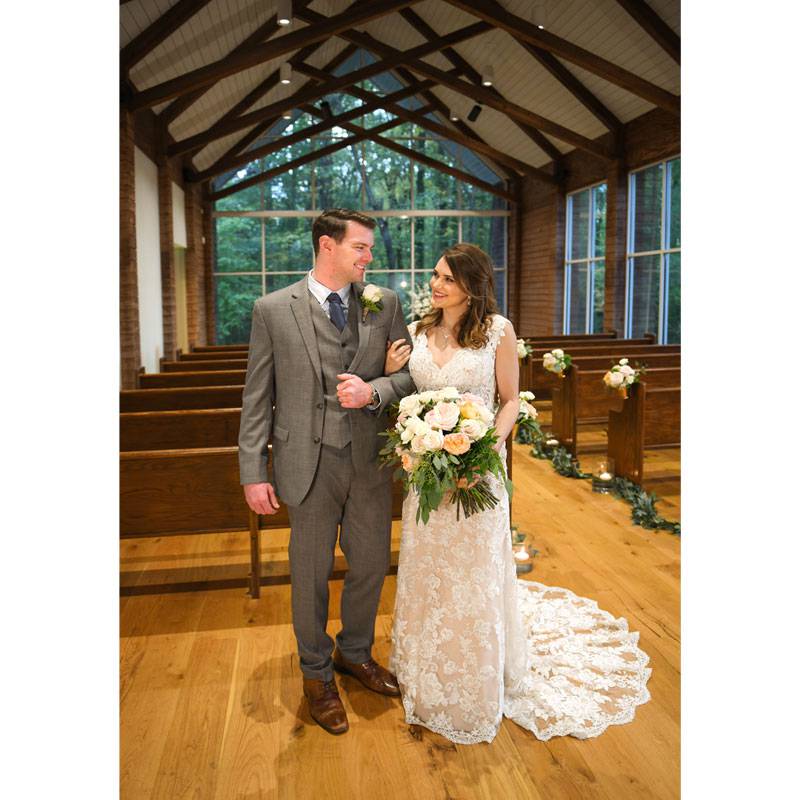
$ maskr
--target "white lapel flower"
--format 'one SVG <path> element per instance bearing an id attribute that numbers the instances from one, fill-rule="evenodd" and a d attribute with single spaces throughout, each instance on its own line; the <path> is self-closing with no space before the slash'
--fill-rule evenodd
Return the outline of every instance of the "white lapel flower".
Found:
<path id="1" fill-rule="evenodd" d="M 367 284 L 362 291 L 359 297 L 360 302 L 362 306 L 362 322 L 366 321 L 367 314 L 370 312 L 377 312 L 383 309 L 382 301 L 383 293 L 381 288 L 373 284 Z"/>

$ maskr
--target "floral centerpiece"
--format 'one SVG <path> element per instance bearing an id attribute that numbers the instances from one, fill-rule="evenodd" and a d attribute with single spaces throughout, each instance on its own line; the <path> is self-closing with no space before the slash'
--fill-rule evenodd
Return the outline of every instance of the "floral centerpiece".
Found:
<path id="1" fill-rule="evenodd" d="M 557 374 L 563 377 L 563 373 L 571 364 L 572 358 L 561 349 L 555 349 L 544 354 L 542 364 L 544 369 Z"/>
<path id="2" fill-rule="evenodd" d="M 635 368 L 630 366 L 628 358 L 621 358 L 618 363 L 612 366 L 611 369 L 604 374 L 603 379 L 606 386 L 619 392 L 625 400 L 628 398 L 627 388 L 633 384 L 639 382 L 641 375 L 644 374 L 644 368 Z"/>
<path id="3" fill-rule="evenodd" d="M 436 510 L 445 498 L 456 505 L 457 519 L 463 509 L 465 517 L 495 507 L 499 500 L 492 492 L 486 479 L 491 473 L 504 482 L 510 496 L 512 487 L 506 476 L 504 462 L 494 447 L 498 440 L 494 426 L 494 415 L 479 396 L 468 393 L 461 394 L 453 386 L 436 391 L 426 391 L 403 398 L 398 405 L 398 418 L 395 426 L 382 433 L 388 440 L 380 454 L 384 464 L 400 463 L 405 489 L 415 491 L 419 499 L 417 519 L 427 524 L 431 511 Z"/>
<path id="4" fill-rule="evenodd" d="M 529 357 L 533 352 L 532 346 L 526 343 L 524 339 L 518 338 L 517 341 L 517 348 L 518 358 L 523 361 Z"/>
<path id="5" fill-rule="evenodd" d="M 429 283 L 423 283 L 408 291 L 410 300 L 409 321 L 413 321 L 421 319 L 432 310 L 432 293 Z"/>
<path id="6" fill-rule="evenodd" d="M 543 438 L 543 434 L 537 420 L 538 413 L 532 403 L 535 398 L 534 392 L 524 391 L 519 393 L 519 401 L 520 405 L 518 415 L 516 420 L 517 430 L 515 441 L 522 444 L 530 444 L 535 440 Z"/>

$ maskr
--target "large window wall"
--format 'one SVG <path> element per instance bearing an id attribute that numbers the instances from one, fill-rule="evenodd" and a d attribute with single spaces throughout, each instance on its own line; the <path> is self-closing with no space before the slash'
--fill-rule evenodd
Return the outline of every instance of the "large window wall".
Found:
<path id="1" fill-rule="evenodd" d="M 680 343 L 680 272 L 681 250 L 680 211 L 680 157 L 641 168 L 629 175 L 629 201 L 626 288 L 626 336 L 639 337 L 648 331 L 657 334 L 659 343 Z"/>
<path id="2" fill-rule="evenodd" d="M 477 244 L 489 254 L 494 264 L 498 301 L 504 314 L 506 307 L 507 231 L 508 207 L 504 199 L 372 142 L 361 142 L 216 200 L 214 214 L 215 282 L 218 344 L 248 341 L 252 304 L 261 295 L 297 282 L 313 264 L 311 223 L 323 208 L 341 206 L 356 208 L 376 218 L 374 260 L 367 271 L 367 281 L 396 290 L 408 315 L 410 289 L 425 283 L 444 249 L 461 240 Z M 426 135 L 424 129 L 406 122 L 384 135 L 404 146 L 460 170 L 471 171 L 475 164 L 464 163 L 474 156 L 461 148 Z M 316 136 L 249 165 L 225 178 L 215 189 L 222 192 L 265 171 L 290 162 L 307 153 L 341 141 L 349 132 L 334 127 L 323 136 Z M 315 122 L 303 114 L 278 134 L 284 136 Z M 370 128 L 390 118 L 379 110 L 362 118 L 358 123 Z M 347 109 L 346 98 L 335 112 Z"/>
<path id="3" fill-rule="evenodd" d="M 599 333 L 603 331 L 604 311 L 606 214 L 607 184 L 602 183 L 567 195 L 565 252 L 563 334 Z"/>

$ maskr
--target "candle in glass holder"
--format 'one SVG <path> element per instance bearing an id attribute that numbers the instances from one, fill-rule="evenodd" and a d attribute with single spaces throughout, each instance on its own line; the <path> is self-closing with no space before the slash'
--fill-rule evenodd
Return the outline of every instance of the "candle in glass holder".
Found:
<path id="1" fill-rule="evenodd" d="M 514 552 L 514 558 L 518 561 L 527 561 L 530 557 L 527 551 L 523 548 L 522 548 Z"/>
<path id="2" fill-rule="evenodd" d="M 610 473 L 606 471 L 602 471 L 598 476 L 600 480 L 607 481 L 611 481 L 612 477 Z"/>

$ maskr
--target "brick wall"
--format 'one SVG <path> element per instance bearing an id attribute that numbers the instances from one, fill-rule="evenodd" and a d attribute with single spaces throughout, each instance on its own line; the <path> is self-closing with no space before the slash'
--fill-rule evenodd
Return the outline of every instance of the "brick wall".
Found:
<path id="1" fill-rule="evenodd" d="M 120 388 L 135 388 L 137 372 L 141 363 L 139 321 L 135 207 L 134 122 L 131 113 L 123 109 L 120 113 L 120 367 Z"/>
<path id="2" fill-rule="evenodd" d="M 608 163 L 577 149 L 564 157 L 565 180 L 560 188 L 527 177 L 522 184 L 519 297 L 512 296 L 513 281 L 510 288 L 509 308 L 519 307 L 519 319 L 513 320 L 520 335 L 540 335 L 561 334 L 563 327 L 563 269 L 566 199 L 567 193 L 604 180 L 608 182 L 605 313 L 604 329 L 617 329 L 622 333 L 624 314 L 624 279 L 627 215 L 627 176 L 631 169 L 680 154 L 680 120 L 662 110 L 656 109 L 624 125 L 623 158 Z M 610 133 L 598 139 L 609 143 Z"/>

